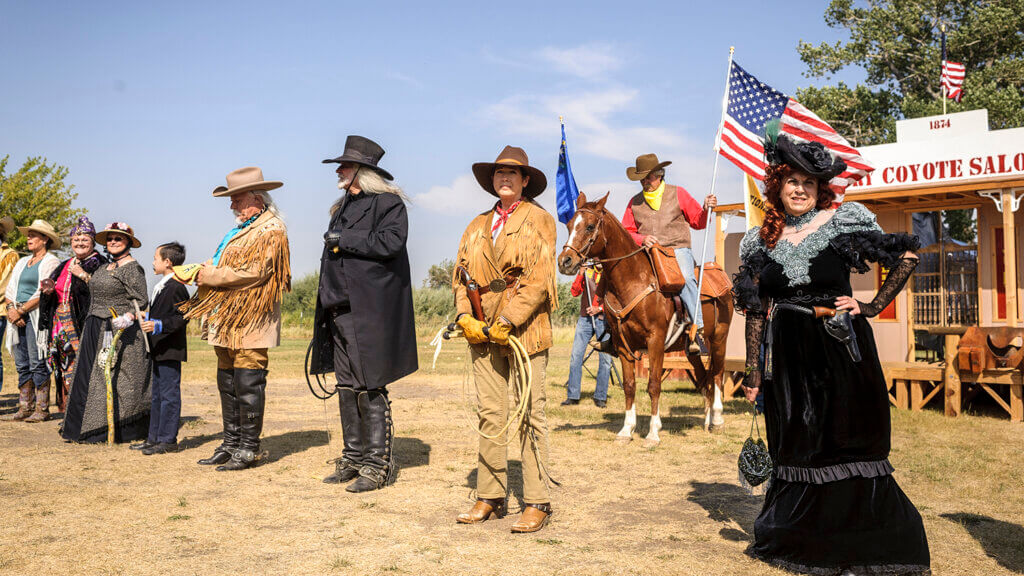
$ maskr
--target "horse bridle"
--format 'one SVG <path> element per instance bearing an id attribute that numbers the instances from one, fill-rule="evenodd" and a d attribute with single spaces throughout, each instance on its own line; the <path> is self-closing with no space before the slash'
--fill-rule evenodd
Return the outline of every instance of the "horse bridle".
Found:
<path id="1" fill-rule="evenodd" d="M 577 249 L 567 243 L 563 246 L 563 250 L 567 249 L 576 253 L 584 263 L 597 264 L 605 264 L 611 262 L 616 262 L 633 256 L 644 250 L 643 246 L 638 247 L 637 249 L 625 255 L 612 258 L 602 259 L 595 259 L 589 256 L 589 251 L 598 238 L 598 234 L 604 236 L 603 231 L 603 226 L 604 218 L 598 213 L 590 209 L 580 208 L 577 213 L 581 212 L 594 215 L 598 220 L 595 230 L 584 246 L 582 250 Z"/>

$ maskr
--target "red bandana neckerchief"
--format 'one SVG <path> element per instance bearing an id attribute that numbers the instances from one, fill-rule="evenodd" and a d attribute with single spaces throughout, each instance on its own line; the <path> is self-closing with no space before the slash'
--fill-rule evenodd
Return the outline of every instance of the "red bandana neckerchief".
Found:
<path id="1" fill-rule="evenodd" d="M 508 220 L 513 211 L 521 204 L 522 200 L 518 200 L 506 211 L 502 209 L 501 201 L 497 201 L 495 208 L 496 217 L 492 226 L 491 233 L 493 238 L 495 234 Z"/>

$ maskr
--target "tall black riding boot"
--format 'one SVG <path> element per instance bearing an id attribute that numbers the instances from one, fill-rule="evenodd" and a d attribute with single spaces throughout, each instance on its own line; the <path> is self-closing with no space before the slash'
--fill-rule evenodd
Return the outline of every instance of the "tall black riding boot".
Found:
<path id="1" fill-rule="evenodd" d="M 223 432 L 223 440 L 221 445 L 216 448 L 212 456 L 198 461 L 200 465 L 219 465 L 228 462 L 231 458 L 234 451 L 238 449 L 240 438 L 240 428 L 238 402 L 235 392 L 234 381 L 234 369 L 218 369 L 217 376 L 217 382 L 222 408 Z"/>
<path id="2" fill-rule="evenodd" d="M 235 389 L 238 402 L 240 425 L 240 440 L 238 449 L 234 451 L 230 461 L 217 467 L 217 471 L 228 471 L 241 470 L 252 466 L 256 461 L 260 446 L 260 437 L 262 430 L 264 416 L 266 379 L 267 371 L 258 369 L 236 369 L 234 376 Z"/>
<path id="3" fill-rule="evenodd" d="M 357 477 L 363 458 L 363 440 L 361 419 L 357 399 L 357 393 L 353 388 L 337 386 L 337 390 L 339 402 L 339 408 L 343 437 L 343 447 L 342 456 L 335 460 L 336 469 L 334 473 L 324 478 L 322 482 L 334 484 L 348 482 Z"/>
<path id="4" fill-rule="evenodd" d="M 358 403 L 362 419 L 364 444 L 363 458 L 358 478 L 345 489 L 350 492 L 363 492 L 382 488 L 394 482 L 397 472 L 392 459 L 393 430 L 389 400 L 385 389 L 359 392 Z"/>

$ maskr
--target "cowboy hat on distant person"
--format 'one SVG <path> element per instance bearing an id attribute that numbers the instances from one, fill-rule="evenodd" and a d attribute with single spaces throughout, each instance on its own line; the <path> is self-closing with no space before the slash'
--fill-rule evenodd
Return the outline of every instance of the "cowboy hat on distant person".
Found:
<path id="1" fill-rule="evenodd" d="M 671 164 L 671 161 L 659 162 L 658 157 L 653 154 L 644 154 L 637 157 L 635 161 L 635 167 L 626 167 L 626 174 L 628 179 L 632 181 L 638 181 L 642 179 L 652 172 L 663 168 Z"/>
<path id="2" fill-rule="evenodd" d="M 230 172 L 226 177 L 227 186 L 219 186 L 213 190 L 213 196 L 217 197 L 230 196 L 246 192 L 263 191 L 269 191 L 283 186 L 283 183 L 278 181 L 264 181 L 261 169 L 257 167 L 245 167 Z"/>
<path id="3" fill-rule="evenodd" d="M 322 160 L 322 163 L 338 163 L 349 162 L 368 167 L 378 172 L 387 180 L 394 180 L 393 176 L 387 171 L 379 167 L 378 163 L 385 153 L 384 149 L 374 141 L 358 135 L 349 135 L 346 140 L 345 148 L 342 155 L 335 158 Z"/>
<path id="4" fill-rule="evenodd" d="M 51 239 L 52 243 L 51 248 L 56 249 L 60 247 L 62 243 L 61 237 L 51 224 L 41 219 L 35 219 L 30 226 L 21 226 L 17 227 L 21 234 L 25 235 L 30 231 L 34 231 Z M 10 220 L 6 218 L 0 221 L 0 225 L 5 228 L 5 233 L 9 231 L 6 227 L 4 220 Z M 13 220 L 10 221 L 13 225 Z"/>

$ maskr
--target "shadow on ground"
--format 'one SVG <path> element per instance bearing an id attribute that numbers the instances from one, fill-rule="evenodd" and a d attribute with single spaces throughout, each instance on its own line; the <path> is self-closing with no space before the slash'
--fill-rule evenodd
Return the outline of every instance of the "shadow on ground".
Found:
<path id="1" fill-rule="evenodd" d="M 430 461 L 431 446 L 418 438 L 406 437 L 395 437 L 394 442 L 394 456 L 396 462 L 401 469 L 406 469 L 429 465 Z"/>
<path id="2" fill-rule="evenodd" d="M 674 433 L 684 433 L 690 430 L 703 428 L 704 416 L 701 410 L 698 416 L 679 416 L 675 414 L 689 412 L 689 410 L 677 410 L 673 406 L 670 410 L 670 415 L 662 417 L 663 432 Z M 616 434 L 622 427 L 624 418 L 622 412 L 606 412 L 601 415 L 604 421 L 590 424 L 576 424 L 569 422 L 554 427 L 553 431 L 600 430 L 606 430 Z M 637 414 L 637 425 L 634 432 L 645 435 L 650 428 L 650 415 Z"/>
<path id="3" fill-rule="evenodd" d="M 732 541 L 752 541 L 754 521 L 763 503 L 763 497 L 750 495 L 738 485 L 725 483 L 710 483 L 690 481 L 691 490 L 686 499 L 693 502 L 706 510 L 710 519 L 717 522 L 738 524 L 739 530 L 732 526 L 722 527 L 719 533 L 724 539 Z"/>
<path id="4" fill-rule="evenodd" d="M 947 513 L 940 516 L 964 527 L 971 536 L 980 544 L 987 555 L 995 560 L 1001 566 L 1015 573 L 1024 574 L 1024 527 L 982 515 L 967 513 Z"/>
<path id="5" fill-rule="evenodd" d="M 263 464 L 272 463 L 286 457 L 315 447 L 324 446 L 329 443 L 329 437 L 327 431 L 317 430 L 304 430 L 302 431 L 292 431 L 263 438 L 261 442 L 261 448 L 267 451 L 268 455 Z"/>

